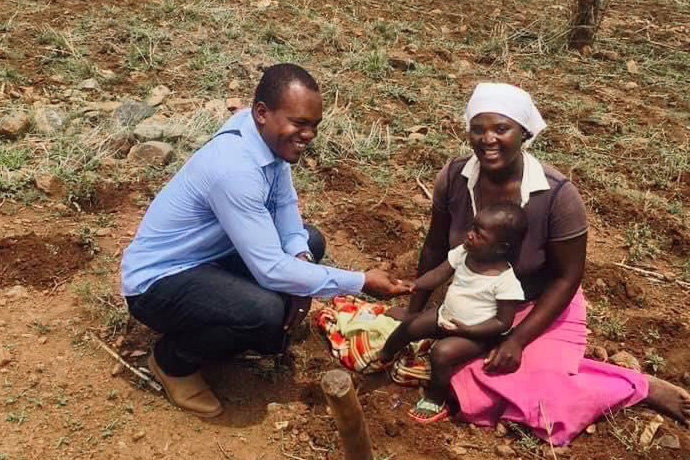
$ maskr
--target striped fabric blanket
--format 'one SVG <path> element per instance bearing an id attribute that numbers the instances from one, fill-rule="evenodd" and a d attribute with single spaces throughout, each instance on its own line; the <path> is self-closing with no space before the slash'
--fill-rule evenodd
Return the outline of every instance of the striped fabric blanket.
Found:
<path id="1" fill-rule="evenodd" d="M 384 314 L 388 307 L 380 303 L 370 303 L 351 296 L 335 296 L 332 301 L 332 306 L 323 307 L 312 315 L 312 322 L 323 334 L 333 355 L 347 368 L 362 373 L 380 372 L 384 370 L 374 359 L 377 353 L 384 345 L 387 338 L 400 322 Z M 400 385 L 409 386 L 419 386 L 430 379 L 430 367 L 429 354 L 433 340 L 423 340 L 409 345 L 397 358 L 389 369 L 392 380 Z"/>

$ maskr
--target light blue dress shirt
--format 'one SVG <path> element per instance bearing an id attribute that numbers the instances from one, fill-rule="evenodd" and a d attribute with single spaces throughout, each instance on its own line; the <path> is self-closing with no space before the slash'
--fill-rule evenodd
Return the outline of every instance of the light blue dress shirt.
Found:
<path id="1" fill-rule="evenodd" d="M 211 140 L 199 149 L 160 192 L 150 205 L 133 240 L 122 256 L 122 291 L 125 296 L 143 294 L 156 280 L 223 257 L 236 250 L 260 285 L 269 290 L 302 296 L 330 296 L 335 294 L 361 292 L 365 274 L 306 262 L 293 256 L 308 249 L 307 236 L 297 207 L 297 195 L 292 182 L 289 164 L 273 154 L 258 132 L 250 109 L 244 109 L 229 119 Z"/>

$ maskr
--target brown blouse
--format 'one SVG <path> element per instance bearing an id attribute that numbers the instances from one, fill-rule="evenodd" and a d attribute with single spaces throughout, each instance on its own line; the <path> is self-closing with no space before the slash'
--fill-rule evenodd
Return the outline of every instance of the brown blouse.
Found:
<path id="1" fill-rule="evenodd" d="M 522 246 L 520 256 L 514 267 L 515 274 L 521 282 L 527 300 L 533 300 L 540 295 L 551 280 L 546 251 L 547 243 L 568 240 L 587 233 L 587 219 L 585 207 L 577 189 L 565 176 L 552 167 L 541 164 L 550 189 L 533 192 L 524 208 L 528 217 L 528 230 Z M 460 173 L 469 158 L 452 158 L 436 176 L 433 198 L 433 206 L 436 211 L 450 214 L 449 247 L 452 248 L 462 243 L 473 219 L 472 203 L 467 185 L 467 178 Z M 478 192 L 478 183 L 475 187 L 475 196 Z"/>

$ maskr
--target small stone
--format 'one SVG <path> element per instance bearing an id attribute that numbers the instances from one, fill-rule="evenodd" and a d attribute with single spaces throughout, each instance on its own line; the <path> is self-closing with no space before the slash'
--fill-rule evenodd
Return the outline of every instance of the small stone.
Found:
<path id="1" fill-rule="evenodd" d="M 30 116 L 23 112 L 14 112 L 4 117 L 0 121 L 0 136 L 12 139 L 16 138 L 27 132 L 31 124 Z"/>
<path id="2" fill-rule="evenodd" d="M 427 134 L 429 130 L 428 126 L 424 125 L 416 125 L 406 129 L 407 132 L 412 133 L 416 133 Z"/>
<path id="3" fill-rule="evenodd" d="M 37 189 L 49 196 L 54 197 L 60 197 L 65 195 L 66 189 L 65 183 L 55 174 L 43 172 L 34 172 L 34 182 Z"/>
<path id="4" fill-rule="evenodd" d="M 137 432 L 132 435 L 132 440 L 136 442 L 144 438 L 145 437 L 145 433 L 143 430 Z"/>
<path id="5" fill-rule="evenodd" d="M 267 405 L 267 409 L 268 413 L 274 413 L 279 411 L 283 409 L 283 405 L 279 403 L 273 402 L 272 402 Z"/>
<path id="6" fill-rule="evenodd" d="M 233 97 L 231 98 L 227 98 L 225 102 L 225 106 L 228 111 L 233 112 L 243 107 L 244 105 L 241 98 L 237 97 Z"/>
<path id="7" fill-rule="evenodd" d="M 421 141 L 425 138 L 425 135 L 421 133 L 410 133 L 407 138 L 408 142 L 412 143 L 416 142 Z"/>
<path id="8" fill-rule="evenodd" d="M 638 88 L 639 85 L 635 82 L 630 81 L 625 83 L 624 88 L 628 90 L 632 90 Z"/>
<path id="9" fill-rule="evenodd" d="M 116 79 L 117 75 L 114 71 L 107 69 L 97 69 L 97 74 L 106 80 L 111 80 Z"/>
<path id="10" fill-rule="evenodd" d="M 585 432 L 590 435 L 596 434 L 597 430 L 596 424 L 591 424 L 586 427 Z"/>
<path id="11" fill-rule="evenodd" d="M 601 59 L 605 59 L 613 61 L 616 61 L 620 59 L 620 55 L 619 53 L 615 51 L 605 50 L 597 50 L 592 56 Z"/>
<path id="12" fill-rule="evenodd" d="M 658 414 L 656 414 L 652 420 L 646 425 L 642 432 L 640 436 L 639 444 L 644 447 L 649 446 L 659 428 L 663 423 L 663 417 Z"/>
<path id="13" fill-rule="evenodd" d="M 176 125 L 174 121 L 164 117 L 159 116 L 155 116 L 146 119 L 137 125 L 133 132 L 136 137 L 141 140 L 146 141 L 156 140 L 164 138 L 178 138 L 182 136 L 182 130 Z"/>
<path id="14" fill-rule="evenodd" d="M 626 67 L 628 72 L 632 74 L 637 74 L 639 73 L 639 69 L 638 65 L 635 60 L 630 60 L 626 62 Z"/>
<path id="15" fill-rule="evenodd" d="M 96 236 L 103 237 L 109 236 L 112 234 L 112 230 L 109 228 L 100 228 L 95 232 Z"/>
<path id="16" fill-rule="evenodd" d="M 124 370 L 124 366 L 120 363 L 116 363 L 111 370 L 111 376 L 114 376 L 112 377 L 119 375 Z"/>
<path id="17" fill-rule="evenodd" d="M 600 288 L 602 289 L 606 289 L 608 287 L 606 282 L 601 278 L 597 278 L 595 282 L 595 285 Z"/>
<path id="18" fill-rule="evenodd" d="M 93 90 L 98 89 L 99 85 L 97 80 L 93 78 L 88 78 L 90 79 L 86 79 L 79 83 L 78 87 L 79 89 L 88 90 Z"/>
<path id="19" fill-rule="evenodd" d="M 38 338 L 38 343 L 41 344 L 45 344 L 47 342 L 48 338 L 44 336 L 42 336 Z"/>
<path id="20" fill-rule="evenodd" d="M 5 293 L 5 297 L 9 299 L 15 299 L 28 298 L 29 296 L 28 290 L 24 286 L 20 285 L 16 285 L 11 288 Z"/>
<path id="21" fill-rule="evenodd" d="M 608 353 L 606 349 L 604 347 L 600 346 L 596 346 L 592 347 L 591 352 L 592 357 L 600 361 L 607 362 L 608 360 Z"/>
<path id="22" fill-rule="evenodd" d="M 164 102 L 167 96 L 171 94 L 171 90 L 167 87 L 163 85 L 159 85 L 152 89 L 150 94 L 147 100 L 146 99 L 146 104 L 152 107 L 158 106 Z"/>
<path id="23" fill-rule="evenodd" d="M 118 107 L 122 106 L 122 103 L 115 101 L 106 101 L 102 102 L 93 102 L 89 103 L 82 108 L 80 112 L 84 113 L 91 112 L 99 112 L 110 113 L 117 109 Z"/>
<path id="24" fill-rule="evenodd" d="M 45 134 L 49 134 L 59 130 L 64 126 L 66 119 L 66 114 L 60 109 L 53 107 L 37 107 L 34 112 L 34 127 L 37 132 Z"/>
<path id="25" fill-rule="evenodd" d="M 619 351 L 619 352 L 610 357 L 610 362 L 617 365 L 638 371 L 641 371 L 641 367 L 639 361 L 634 356 L 629 353 L 625 351 Z"/>
<path id="26" fill-rule="evenodd" d="M 405 71 L 410 70 L 414 70 L 417 66 L 415 61 L 411 57 L 405 53 L 399 52 L 391 52 L 388 57 L 389 64 L 392 68 L 401 70 Z"/>
<path id="27" fill-rule="evenodd" d="M 5 349 L 0 346 L 0 368 L 4 367 L 12 361 L 12 357 L 9 351 Z"/>
<path id="28" fill-rule="evenodd" d="M 673 434 L 665 434 L 658 439 L 657 444 L 662 447 L 673 449 L 680 449 L 680 444 L 678 436 Z"/>
<path id="29" fill-rule="evenodd" d="M 495 448 L 495 453 L 500 457 L 506 458 L 513 457 L 516 455 L 516 451 L 509 446 L 505 445 L 497 445 Z"/>
<path id="30" fill-rule="evenodd" d="M 112 137 L 108 143 L 108 147 L 113 153 L 113 157 L 117 159 L 121 159 L 125 158 L 133 146 L 137 144 L 136 137 L 130 134 L 126 133 L 122 133 Z"/>
<path id="31" fill-rule="evenodd" d="M 400 430 L 396 423 L 392 422 L 387 422 L 384 424 L 384 428 L 386 433 L 389 437 L 396 437 L 400 434 Z"/>
<path id="32" fill-rule="evenodd" d="M 498 422 L 496 426 L 495 435 L 500 438 L 505 436 L 509 433 L 506 427 L 503 423 L 499 422 Z"/>
<path id="33" fill-rule="evenodd" d="M 473 64 L 470 61 L 466 60 L 460 60 L 458 63 L 458 68 L 459 72 L 464 73 L 468 72 L 469 71 L 473 68 Z"/>
<path id="34" fill-rule="evenodd" d="M 133 146 L 128 155 L 128 160 L 139 165 L 148 165 L 163 166 L 169 163 L 172 156 L 173 148 L 170 144 L 164 142 L 154 141 L 149 141 L 144 143 Z"/>
<path id="35" fill-rule="evenodd" d="M 451 445 L 449 449 L 451 453 L 457 456 L 463 456 L 467 455 L 468 451 L 465 447 L 458 445 Z"/>
<path id="36" fill-rule="evenodd" d="M 412 42 L 404 47 L 404 50 L 412 54 L 416 54 L 418 51 L 418 46 Z"/>
<path id="37" fill-rule="evenodd" d="M 151 116 L 156 110 L 143 102 L 133 101 L 127 101 L 113 111 L 113 118 L 119 123 L 126 126 L 131 126 L 135 125 L 144 119 Z"/>
<path id="38" fill-rule="evenodd" d="M 228 83 L 228 86 L 227 86 L 229 90 L 234 91 L 238 90 L 240 87 L 240 82 L 236 79 L 234 79 Z"/>
<path id="39" fill-rule="evenodd" d="M 147 352 L 142 350 L 136 350 L 131 352 L 130 357 L 134 358 L 147 355 Z"/>
<path id="40" fill-rule="evenodd" d="M 289 421 L 278 421 L 280 422 L 275 422 L 274 426 L 276 431 L 280 431 L 288 429 L 290 424 L 289 425 Z"/>

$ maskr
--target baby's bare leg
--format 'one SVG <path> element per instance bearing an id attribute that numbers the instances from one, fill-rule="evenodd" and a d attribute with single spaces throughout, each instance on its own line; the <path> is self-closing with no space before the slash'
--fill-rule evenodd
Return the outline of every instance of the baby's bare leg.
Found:
<path id="1" fill-rule="evenodd" d="M 379 355 L 379 359 L 384 362 L 390 361 L 395 354 L 411 342 L 425 338 L 436 338 L 439 333 L 439 329 L 437 325 L 437 308 L 432 308 L 424 311 L 413 317 L 405 319 L 394 331 L 389 337 Z"/>
<path id="2" fill-rule="evenodd" d="M 450 381 L 454 369 L 459 365 L 467 362 L 485 353 L 490 347 L 491 343 L 474 341 L 463 337 L 458 337 L 450 336 L 437 341 L 431 351 L 431 368 L 432 374 L 430 383 L 425 393 L 426 398 L 438 404 L 442 404 L 447 398 L 450 388 Z"/>

